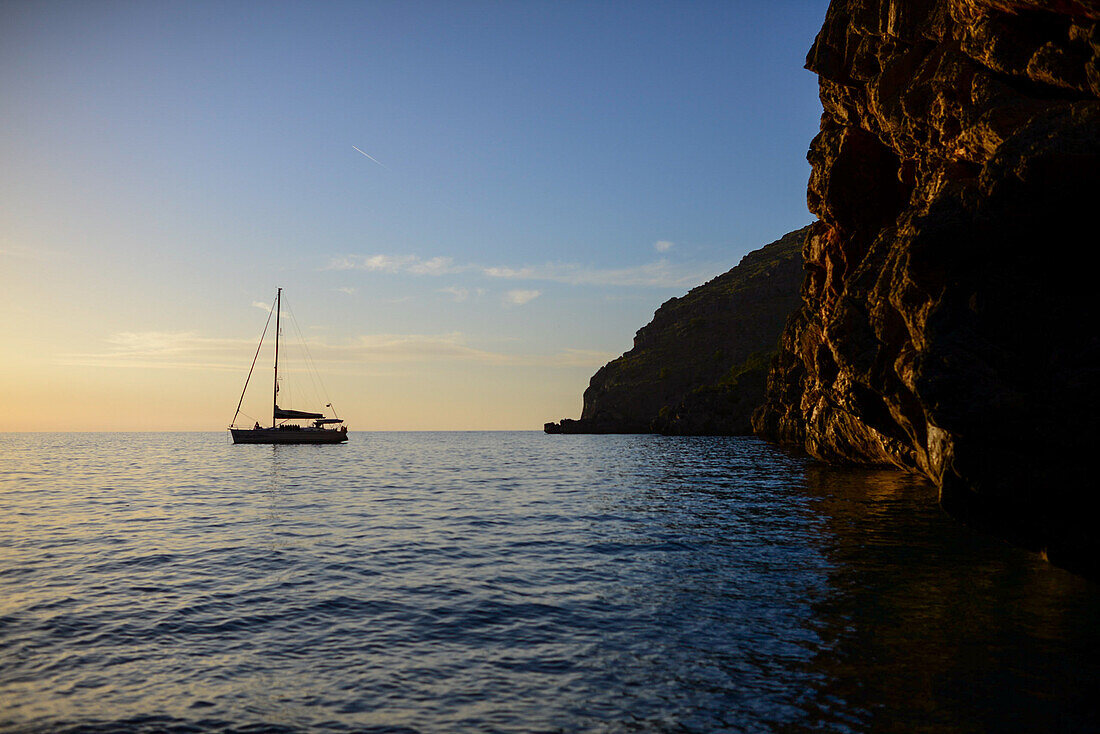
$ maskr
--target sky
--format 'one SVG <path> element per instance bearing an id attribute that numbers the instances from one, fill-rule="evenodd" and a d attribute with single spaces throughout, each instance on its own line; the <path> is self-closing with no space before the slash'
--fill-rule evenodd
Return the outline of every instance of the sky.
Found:
<path id="1" fill-rule="evenodd" d="M 538 430 L 547 421 L 579 416 L 584 388 L 597 368 L 630 348 L 634 334 L 662 303 L 735 266 L 742 256 L 813 220 L 805 204 L 806 152 L 821 117 L 815 76 L 802 67 L 827 7 L 826 0 L 690 2 L 11 2 L 0 2 L 0 431 L 221 430 L 230 422 L 277 287 L 284 288 L 281 406 L 315 410 L 323 397 L 354 430 Z M 238 422 L 270 421 L 271 357 L 265 346 Z M 317 367 L 318 384 L 295 361 L 295 349 Z"/>

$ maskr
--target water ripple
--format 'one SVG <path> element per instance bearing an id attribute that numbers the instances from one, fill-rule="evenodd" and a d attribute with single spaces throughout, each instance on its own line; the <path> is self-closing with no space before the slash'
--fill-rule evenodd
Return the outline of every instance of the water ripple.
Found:
<path id="1" fill-rule="evenodd" d="M 1093 696 L 1100 671 L 1100 595 L 1097 588 L 1005 545 L 966 530 L 939 513 L 928 485 L 897 473 L 825 469 L 752 439 L 633 436 L 547 436 L 537 433 L 355 434 L 346 447 L 232 446 L 214 434 L 0 434 L 0 729 L 12 731 L 257 732 L 648 731 L 1095 730 Z"/>

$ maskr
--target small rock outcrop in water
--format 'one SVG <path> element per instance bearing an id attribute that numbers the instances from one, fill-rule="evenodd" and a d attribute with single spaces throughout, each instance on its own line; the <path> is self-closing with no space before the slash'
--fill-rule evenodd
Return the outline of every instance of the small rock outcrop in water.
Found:
<path id="1" fill-rule="evenodd" d="M 545 424 L 546 433 L 596 433 L 751 434 L 751 414 L 762 402 L 768 365 L 787 317 L 799 304 L 799 289 L 803 276 L 801 250 L 808 228 L 803 228 L 745 256 L 737 267 L 680 297 L 669 300 L 657 310 L 651 323 L 638 331 L 631 350 L 597 371 L 585 393 L 581 419 Z"/>
<path id="2" fill-rule="evenodd" d="M 807 274 L 801 307 L 786 329 L 769 381 L 768 402 L 753 419 L 759 434 L 802 445 L 815 457 L 837 463 L 887 464 L 922 473 L 938 484 L 943 507 L 1096 579 L 1100 574 L 1100 532 L 1088 508 L 1097 492 L 1093 458 L 1100 432 L 1100 349 L 1096 325 L 1097 216 L 1100 211 L 1100 3 L 1095 0 L 833 0 L 806 66 L 818 74 L 824 111 L 820 131 L 810 148 L 809 208 L 819 217 L 804 247 Z"/>

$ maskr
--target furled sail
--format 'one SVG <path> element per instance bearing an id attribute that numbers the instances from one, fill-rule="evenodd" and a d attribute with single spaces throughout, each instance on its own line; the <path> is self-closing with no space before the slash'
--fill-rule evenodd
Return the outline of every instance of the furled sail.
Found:
<path id="1" fill-rule="evenodd" d="M 303 420 L 310 419 L 324 419 L 323 413 L 316 413 L 303 411 L 284 409 L 275 406 L 274 413 L 275 419 L 299 419 Z"/>

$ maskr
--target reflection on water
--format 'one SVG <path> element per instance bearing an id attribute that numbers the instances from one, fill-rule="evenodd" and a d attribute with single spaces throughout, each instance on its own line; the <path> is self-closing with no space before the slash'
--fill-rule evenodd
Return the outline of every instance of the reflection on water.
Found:
<path id="1" fill-rule="evenodd" d="M 823 641 L 811 665 L 822 674 L 800 703 L 813 720 L 828 721 L 847 714 L 857 730 L 1091 731 L 1098 725 L 1096 693 L 1100 688 L 1100 599 L 1096 586 L 1041 561 L 1037 556 L 973 532 L 947 517 L 935 504 L 935 490 L 920 479 L 890 471 L 842 470 L 812 465 L 806 471 L 806 493 L 813 498 L 827 530 L 821 545 L 832 566 L 827 597 L 814 605 L 815 623 Z"/>
<path id="2" fill-rule="evenodd" d="M 115 731 L 862 731 L 1090 731 L 1098 725 L 1091 698 L 1100 673 L 1100 589 L 1023 552 L 968 530 L 939 512 L 930 486 L 900 473 L 827 469 L 753 439 L 638 436 L 549 436 L 539 433 L 357 434 L 344 446 L 231 446 L 214 434 L 0 435 L 0 730 L 51 731 L 91 728 Z"/>

